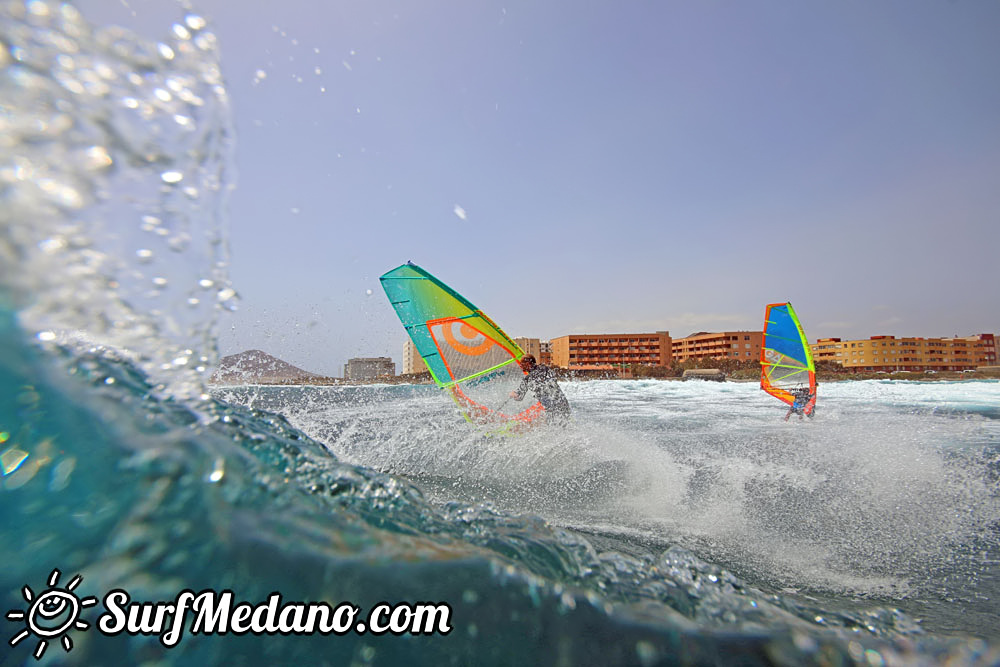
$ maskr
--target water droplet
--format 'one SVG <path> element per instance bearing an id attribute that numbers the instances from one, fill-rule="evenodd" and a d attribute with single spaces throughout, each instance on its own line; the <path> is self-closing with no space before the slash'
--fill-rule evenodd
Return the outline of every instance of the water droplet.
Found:
<path id="1" fill-rule="evenodd" d="M 180 234 L 173 237 L 168 240 L 168 245 L 171 250 L 175 252 L 182 252 L 188 248 L 191 238 L 186 234 Z"/>
<path id="2" fill-rule="evenodd" d="M 185 22 L 187 26 L 193 30 L 203 30 L 207 24 L 206 20 L 201 16 L 190 14 L 185 17 Z"/>
<path id="3" fill-rule="evenodd" d="M 172 184 L 180 182 L 184 177 L 182 173 L 178 171 L 171 170 L 161 173 L 161 178 L 164 182 Z"/>
<path id="4" fill-rule="evenodd" d="M 0 454 L 0 467 L 4 475 L 10 475 L 29 457 L 28 453 L 13 446 Z"/>
<path id="5" fill-rule="evenodd" d="M 28 4 L 28 11 L 35 16 L 49 16 L 49 8 L 46 3 L 45 3 L 40 0 L 36 0 Z"/>
<path id="6" fill-rule="evenodd" d="M 873 667 L 879 667 L 885 664 L 885 660 L 877 650 L 873 649 L 867 649 L 865 652 L 865 658 L 869 665 Z"/>
<path id="7" fill-rule="evenodd" d="M 208 476 L 208 480 L 213 483 L 216 483 L 222 480 L 225 474 L 225 461 L 221 456 L 215 459 L 212 470 Z"/>
<path id="8" fill-rule="evenodd" d="M 75 467 L 76 458 L 72 457 L 68 457 L 57 464 L 52 471 L 50 479 L 49 489 L 52 491 L 59 491 L 63 489 L 68 485 L 69 479 Z"/>
<path id="9" fill-rule="evenodd" d="M 40 249 L 47 254 L 53 254 L 68 247 L 65 239 L 61 237 L 46 239 L 38 243 Z"/>
<path id="10" fill-rule="evenodd" d="M 38 187 L 48 195 L 54 201 L 59 204 L 68 208 L 80 208 L 83 204 L 83 199 L 78 191 L 74 188 L 50 178 L 44 178 L 37 181 Z"/>
<path id="11" fill-rule="evenodd" d="M 655 665 L 660 657 L 659 652 L 656 648 L 655 645 L 648 641 L 642 640 L 637 642 L 635 647 L 636 653 L 642 665 Z"/>
<path id="12" fill-rule="evenodd" d="M 85 150 L 85 166 L 89 169 L 99 169 L 107 167 L 112 164 L 112 159 L 105 148 L 102 146 L 92 146 Z"/>

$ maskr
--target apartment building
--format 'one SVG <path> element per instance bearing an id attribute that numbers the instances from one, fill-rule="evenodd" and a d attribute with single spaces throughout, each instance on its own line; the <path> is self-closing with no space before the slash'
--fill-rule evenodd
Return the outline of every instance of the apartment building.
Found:
<path id="1" fill-rule="evenodd" d="M 950 371 L 973 370 L 980 366 L 997 365 L 997 344 L 994 334 L 985 333 L 972 336 L 951 338 L 937 338 L 874 336 L 866 340 L 842 340 L 838 338 L 820 338 L 811 347 L 814 361 L 830 361 L 838 363 L 846 369 L 862 371 Z"/>
<path id="2" fill-rule="evenodd" d="M 395 365 L 389 357 L 379 357 L 375 358 L 350 358 L 344 367 L 344 379 L 349 380 L 368 380 L 375 379 L 379 377 L 393 377 L 395 374 Z"/>
<path id="3" fill-rule="evenodd" d="M 540 357 L 541 355 L 541 341 L 537 338 L 517 337 L 512 340 L 523 350 L 525 354 L 534 356 L 537 362 L 541 363 Z"/>
<path id="4" fill-rule="evenodd" d="M 540 343 L 540 352 L 537 359 L 540 364 L 548 365 L 552 365 L 552 348 L 551 341 L 543 340 Z"/>
<path id="5" fill-rule="evenodd" d="M 672 340 L 672 353 L 674 360 L 680 363 L 691 360 L 714 359 L 729 359 L 743 361 L 760 360 L 763 331 L 728 331 L 716 333 L 699 332 L 686 337 Z"/>
<path id="6" fill-rule="evenodd" d="M 527 354 L 533 355 L 539 364 L 552 365 L 551 345 L 550 341 L 541 340 L 537 338 L 518 337 L 513 339 L 523 351 Z"/>
<path id="7" fill-rule="evenodd" d="M 672 359 L 670 334 L 666 330 L 653 333 L 594 334 L 567 335 L 550 340 L 551 350 L 551 363 L 562 368 L 578 370 L 607 370 L 617 368 L 625 368 L 634 364 L 668 367 L 671 363 Z"/>
<path id="8" fill-rule="evenodd" d="M 409 338 L 404 342 L 401 369 L 401 374 L 415 374 L 427 371 L 426 365 L 417 349 Z"/>

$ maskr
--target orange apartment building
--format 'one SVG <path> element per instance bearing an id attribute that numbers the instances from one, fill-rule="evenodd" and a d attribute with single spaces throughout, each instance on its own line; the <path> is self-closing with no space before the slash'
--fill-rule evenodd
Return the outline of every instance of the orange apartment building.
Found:
<path id="1" fill-rule="evenodd" d="M 533 356 L 539 364 L 552 365 L 551 346 L 550 342 L 534 338 L 518 337 L 513 339 L 524 352 Z"/>
<path id="2" fill-rule="evenodd" d="M 610 370 L 616 368 L 623 369 L 632 365 L 644 365 L 668 367 L 672 361 L 672 342 L 668 331 L 661 331 L 654 333 L 593 334 L 568 335 L 552 339 L 549 343 L 551 347 L 551 364 L 562 368 L 578 370 Z"/>
<path id="3" fill-rule="evenodd" d="M 537 359 L 540 364 L 548 365 L 552 366 L 552 352 L 551 341 L 540 341 L 540 353 Z"/>
<path id="4" fill-rule="evenodd" d="M 762 331 L 728 331 L 719 333 L 712 333 L 700 332 L 687 337 L 673 340 L 672 347 L 673 360 L 681 363 L 691 360 L 714 359 L 732 359 L 742 361 L 760 360 L 763 335 Z"/>
<path id="5" fill-rule="evenodd" d="M 545 363 L 541 361 L 541 340 L 537 338 L 517 337 L 513 338 L 513 340 L 523 351 L 527 355 L 533 355 L 539 363 Z"/>
<path id="6" fill-rule="evenodd" d="M 513 339 L 524 352 L 525 354 L 534 356 L 536 360 L 539 364 L 552 365 L 551 345 L 549 341 L 541 340 L 536 338 L 517 337 Z"/>
<path id="7" fill-rule="evenodd" d="M 821 338 L 811 346 L 814 361 L 831 361 L 841 364 L 845 369 L 865 371 L 950 371 L 973 370 L 980 366 L 997 365 L 997 344 L 994 334 L 980 334 L 968 337 L 946 338 L 932 338 L 881 336 L 873 336 L 867 340 L 842 340 L 838 338 Z"/>

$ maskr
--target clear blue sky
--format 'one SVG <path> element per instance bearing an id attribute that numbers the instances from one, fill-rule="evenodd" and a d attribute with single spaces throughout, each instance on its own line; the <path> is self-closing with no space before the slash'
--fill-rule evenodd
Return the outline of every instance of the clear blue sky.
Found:
<path id="1" fill-rule="evenodd" d="M 223 317 L 220 347 L 223 355 L 257 347 L 311 371 L 338 375 L 349 356 L 392 356 L 399 364 L 404 334 L 378 283 L 378 275 L 410 259 L 423 266 L 478 304 L 512 335 L 550 338 L 566 334 L 668 330 L 677 338 L 699 330 L 760 329 L 765 303 L 792 300 L 809 337 L 882 335 L 948 336 L 1000 331 L 1000 3 L 994 0 L 770 1 L 571 0 L 445 1 L 191 0 L 218 37 L 237 130 L 237 188 L 230 201 L 231 277 L 242 298 L 238 312 Z M 153 39 L 163 38 L 183 11 L 168 0 L 80 0 L 76 6 L 95 24 L 119 23 Z"/>

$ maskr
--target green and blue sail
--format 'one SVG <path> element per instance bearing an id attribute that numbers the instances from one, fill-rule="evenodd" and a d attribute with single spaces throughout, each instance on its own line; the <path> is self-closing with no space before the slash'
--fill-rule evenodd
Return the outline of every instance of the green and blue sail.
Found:
<path id="1" fill-rule="evenodd" d="M 808 342 L 798 318 L 790 302 L 766 305 L 761 352 L 761 389 L 788 404 L 792 404 L 795 399 L 794 392 L 808 387 L 812 396 L 805 407 L 805 413 L 810 415 L 814 408 L 816 380 L 814 363 Z"/>
<path id="2" fill-rule="evenodd" d="M 524 354 L 520 347 L 479 308 L 424 269 L 412 263 L 406 263 L 382 275 L 380 281 L 391 304 L 436 384 L 451 395 L 468 421 L 493 425 L 517 426 L 530 423 L 545 412 L 540 403 L 526 404 L 514 402 L 509 395 L 520 383 L 524 374 L 517 362 Z"/>

